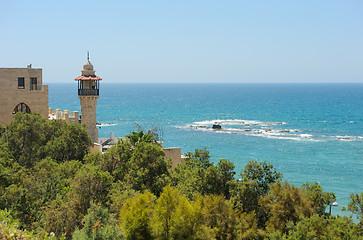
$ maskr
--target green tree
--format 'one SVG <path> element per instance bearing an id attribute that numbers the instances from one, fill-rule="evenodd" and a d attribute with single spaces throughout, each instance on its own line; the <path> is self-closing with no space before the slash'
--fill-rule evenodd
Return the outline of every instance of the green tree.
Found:
<path id="1" fill-rule="evenodd" d="M 107 197 L 111 187 L 112 181 L 112 176 L 107 172 L 101 170 L 99 166 L 94 166 L 89 164 L 85 164 L 77 167 L 76 162 L 68 162 L 62 164 L 58 171 L 60 176 L 68 176 L 62 184 L 59 194 L 57 194 L 55 199 L 48 202 L 44 208 L 44 215 L 42 221 L 44 228 L 47 232 L 54 232 L 58 236 L 65 234 L 66 238 L 70 239 L 75 229 L 82 229 L 82 220 L 87 213 L 87 209 L 90 207 L 92 202 L 96 204 L 105 204 L 109 201 Z M 67 169 L 66 166 L 73 166 L 73 169 Z M 74 172 L 77 168 L 79 171 Z"/>
<path id="2" fill-rule="evenodd" d="M 208 160 L 210 159 L 209 152 L 205 149 L 196 149 L 194 153 L 186 153 L 187 157 L 185 161 L 177 166 L 172 172 L 171 181 L 173 185 L 190 199 L 196 199 L 199 194 L 206 195 L 210 194 L 221 195 L 221 194 L 228 198 L 230 197 L 230 192 L 231 182 L 234 178 L 235 173 L 234 170 L 234 164 L 227 160 L 221 159 L 216 166 Z"/>
<path id="3" fill-rule="evenodd" d="M 360 223 L 363 225 L 363 193 L 360 194 L 360 195 L 357 193 L 352 193 L 351 195 L 350 193 L 349 199 L 351 200 L 349 204 L 348 205 L 347 209 L 353 213 L 354 214 L 356 214 L 358 219 L 360 219 Z M 346 208 L 342 209 L 345 210 L 345 209 Z M 363 230 L 363 226 L 362 227 Z"/>
<path id="4" fill-rule="evenodd" d="M 20 230 L 20 226 L 19 221 L 11 216 L 9 211 L 5 210 L 0 210 L 0 239 L 7 240 L 15 239 L 20 240 L 26 240 L 30 239 L 34 240 L 38 239 L 47 240 L 56 239 L 56 237 L 52 233 L 50 234 L 46 233 L 42 236 L 39 237 L 35 235 L 33 231 Z M 60 240 L 62 239 L 61 237 Z"/>
<path id="5" fill-rule="evenodd" d="M 20 220 L 21 226 L 27 228 L 34 227 L 34 223 L 43 215 L 41 209 L 48 200 L 55 197 L 53 193 L 57 191 L 51 188 L 57 185 L 57 179 L 52 178 L 53 168 L 57 168 L 57 164 L 48 159 L 46 159 L 36 165 L 32 171 L 28 170 L 18 165 L 18 163 L 14 162 L 8 166 L 9 168 L 4 169 L 8 176 L 7 182 L 2 182 L 0 190 L 3 194 L 0 195 L 0 203 L 1 207 L 12 211 L 13 216 Z M 40 171 L 39 164 L 42 163 L 43 168 Z M 46 168 L 50 166 L 53 167 Z"/>
<path id="6" fill-rule="evenodd" d="M 153 143 L 143 142 L 139 142 L 135 147 L 132 153 L 129 164 L 129 168 L 125 180 L 132 185 L 133 188 L 138 191 L 143 191 L 148 190 L 157 196 L 161 194 L 162 189 L 167 183 L 169 176 L 169 170 L 171 163 L 165 159 L 165 152 L 159 144 Z"/>
<path id="7" fill-rule="evenodd" d="M 94 165 L 99 165 L 103 171 L 108 171 L 113 177 L 115 182 L 120 180 L 124 181 L 126 175 L 129 170 L 130 166 L 130 160 L 132 156 L 134 149 L 129 141 L 120 140 L 117 144 L 112 147 L 106 152 L 104 154 L 98 153 L 94 153 L 86 155 L 84 159 L 85 163 L 90 163 Z"/>
<path id="8" fill-rule="evenodd" d="M 278 181 L 270 186 L 270 190 L 267 195 L 263 197 L 259 200 L 262 210 L 268 212 L 268 220 L 266 223 L 266 228 L 268 232 L 280 231 L 287 234 L 289 222 L 296 224 L 302 216 L 308 217 L 312 215 L 313 211 L 312 202 L 308 198 L 302 189 L 296 187 L 285 182 L 283 183 Z"/>
<path id="9" fill-rule="evenodd" d="M 235 209 L 245 212 L 249 213 L 250 212 L 258 212 L 259 208 L 258 201 L 261 196 L 259 196 L 257 191 L 256 190 L 256 182 L 246 182 L 241 180 L 237 180 L 233 182 L 231 193 L 232 196 L 231 199 L 234 205 Z"/>
<path id="10" fill-rule="evenodd" d="M 214 194 L 223 194 L 228 200 L 230 197 L 230 193 L 231 181 L 234 180 L 234 177 L 236 173 L 234 170 L 235 166 L 232 162 L 229 161 L 224 159 L 220 159 L 217 165 L 218 169 L 218 175 L 219 181 L 220 183 L 218 184 L 220 187 L 219 191 Z"/>
<path id="11" fill-rule="evenodd" d="M 161 194 L 156 203 L 154 217 L 154 230 L 156 239 L 162 239 L 166 240 L 171 239 L 171 235 L 173 216 L 178 205 L 181 197 L 180 193 L 175 189 L 171 188 L 170 186 L 166 186 L 163 190 L 162 194 Z"/>
<path id="12" fill-rule="evenodd" d="M 139 192 L 135 190 L 129 185 L 125 182 L 121 181 L 117 181 L 117 182 L 112 183 L 112 185 L 108 195 L 109 203 L 108 201 L 107 206 L 109 206 L 109 210 L 114 213 L 120 213 L 121 209 L 127 200 L 132 198 L 138 195 L 140 193 Z"/>
<path id="13" fill-rule="evenodd" d="M 84 226 L 81 230 L 76 229 L 73 235 L 72 239 L 77 240 L 84 240 L 88 239 L 99 240 L 117 240 L 122 239 L 122 233 L 118 225 L 116 220 L 113 216 L 109 214 L 108 209 L 103 207 L 99 204 L 92 204 L 88 211 L 87 215 L 83 218 Z"/>
<path id="14" fill-rule="evenodd" d="M 265 235 L 265 232 L 261 229 L 258 228 L 258 219 L 254 211 L 253 211 L 249 213 L 244 212 L 239 214 L 236 227 L 237 235 L 237 239 L 243 239 L 250 240 L 263 239 Z"/>
<path id="15" fill-rule="evenodd" d="M 237 216 L 230 202 L 226 201 L 223 196 L 211 195 L 207 196 L 200 197 L 196 202 L 201 205 L 201 209 L 203 216 L 204 225 L 208 227 L 213 233 L 215 239 L 236 239 L 237 234 L 236 230 L 237 220 Z"/>
<path id="16" fill-rule="evenodd" d="M 165 152 L 159 144 L 153 142 L 139 141 L 136 145 L 132 145 L 129 141 L 123 141 L 121 140 L 104 154 L 90 154 L 85 157 L 85 162 L 99 166 L 103 170 L 109 172 L 113 178 L 113 182 L 121 181 L 125 182 L 135 190 L 138 191 L 150 190 L 154 195 L 160 195 L 160 193 L 169 180 L 169 169 L 171 165 L 170 161 L 165 159 Z"/>
<path id="17" fill-rule="evenodd" d="M 132 133 L 126 136 L 128 138 L 132 145 L 136 145 L 141 142 L 145 142 L 150 143 L 156 142 L 156 136 L 153 135 L 148 133 L 144 133 L 144 131 L 140 130 L 137 132 L 133 131 Z"/>
<path id="18" fill-rule="evenodd" d="M 173 188 L 169 186 L 163 187 L 163 192 L 157 200 L 155 205 L 153 219 L 154 217 L 153 226 L 155 239 L 161 239 L 165 240 L 172 239 L 191 239 L 193 232 L 193 227 L 192 208 L 189 202 L 186 197 L 182 196 L 180 192 Z"/>
<path id="19" fill-rule="evenodd" d="M 106 171 L 102 171 L 99 166 L 95 166 L 88 164 L 84 164 L 79 170 L 75 176 L 71 186 L 74 190 L 81 202 L 85 210 L 88 208 L 91 201 L 104 204 L 108 201 L 107 197 L 111 187 L 113 179 L 111 175 Z"/>
<path id="20" fill-rule="evenodd" d="M 313 204 L 314 212 L 320 216 L 325 215 L 325 210 L 328 205 L 336 200 L 335 194 L 332 192 L 323 192 L 323 190 L 321 186 L 316 182 L 312 183 L 306 183 L 302 185 L 307 196 L 312 202 Z"/>
<path id="21" fill-rule="evenodd" d="M 6 143 L 1 143 L 0 141 L 0 208 L 3 209 L 7 206 L 2 205 L 4 204 L 4 203 L 1 196 L 4 196 L 6 188 L 13 184 L 20 182 L 22 178 L 21 175 L 22 172 L 25 173 L 25 168 L 21 166 L 12 159 L 7 146 L 6 147 Z"/>
<path id="22" fill-rule="evenodd" d="M 230 196 L 230 186 L 231 182 L 234 178 L 235 173 L 234 171 L 234 164 L 229 161 L 224 159 L 220 159 L 216 167 L 213 163 L 208 167 L 204 170 L 198 171 L 201 176 L 202 180 L 202 185 L 200 191 L 203 194 L 207 194 L 223 195 L 227 198 L 231 197 Z"/>
<path id="23" fill-rule="evenodd" d="M 0 138 L 1 136 L 5 131 L 6 130 L 5 126 L 4 126 L 0 124 Z"/>
<path id="24" fill-rule="evenodd" d="M 121 223 L 122 228 L 126 239 L 153 239 L 152 232 L 152 228 L 151 224 L 152 216 L 151 216 L 153 209 L 155 196 L 149 192 L 144 193 L 134 197 L 127 200 L 121 209 L 120 215 Z"/>
<path id="25" fill-rule="evenodd" d="M 344 217 L 331 217 L 328 219 L 322 216 L 316 214 L 310 217 L 301 217 L 299 222 L 293 228 L 285 238 L 293 240 L 298 239 L 362 239 L 356 232 L 357 228 L 350 218 Z"/>
<path id="26" fill-rule="evenodd" d="M 57 195 L 56 199 L 50 202 L 44 209 L 44 216 L 42 220 L 44 227 L 45 231 L 49 232 L 53 232 L 58 237 L 65 236 L 67 240 L 72 238 L 72 234 L 76 228 L 82 228 L 82 220 L 86 214 L 84 212 L 88 209 L 82 204 L 80 199 L 77 194 L 74 193 L 74 191 L 68 190 L 70 191 L 62 195 Z"/>
<path id="27" fill-rule="evenodd" d="M 195 152 L 193 153 L 189 152 L 185 154 L 186 158 L 186 162 L 194 167 L 198 167 L 204 169 L 206 169 L 212 165 L 212 164 L 210 161 L 210 155 L 206 148 L 201 148 L 203 149 L 195 149 Z"/>
<path id="28" fill-rule="evenodd" d="M 20 185 L 13 184 L 5 189 L 5 193 L 2 197 L 2 201 L 5 201 L 4 205 L 9 209 L 16 218 L 20 220 L 21 227 L 26 227 L 30 228 L 33 222 L 36 217 L 38 212 L 36 206 L 36 200 L 32 194 L 30 194 L 24 183 L 18 184 Z M 28 182 L 28 179 L 24 180 Z"/>
<path id="29" fill-rule="evenodd" d="M 47 135 L 47 142 L 42 153 L 41 157 L 45 157 L 48 156 L 58 162 L 62 162 L 66 161 L 75 160 L 83 161 L 84 156 L 89 152 L 89 147 L 93 144 L 92 140 L 83 126 L 78 124 L 68 124 L 62 120 L 53 120 L 48 122 L 49 127 L 50 131 Z"/>
<path id="30" fill-rule="evenodd" d="M 49 157 L 58 162 L 73 160 L 83 160 L 84 155 L 88 152 L 92 142 L 85 129 L 80 124 L 67 124 L 62 120 L 47 121 L 38 114 L 26 114 L 18 112 L 20 113 L 15 114 L 15 119 L 6 125 L 0 138 L 0 145 L 6 146 L 12 159 L 20 165 L 31 169 L 36 163 L 45 158 Z"/>
<path id="31" fill-rule="evenodd" d="M 208 151 L 204 148 L 202 149 L 195 149 L 194 153 L 189 152 L 185 154 L 186 158 L 185 161 L 180 164 L 171 172 L 172 176 L 171 177 L 172 185 L 178 189 L 181 193 L 185 195 L 191 200 L 195 200 L 198 196 L 198 195 L 203 194 L 203 190 L 209 189 L 211 187 L 205 187 L 204 185 L 206 181 L 204 180 L 205 171 L 207 168 L 213 165 L 209 160 L 210 156 Z M 213 172 L 216 172 L 216 169 L 213 169 Z"/>
<path id="32" fill-rule="evenodd" d="M 241 172 L 240 177 L 241 177 L 243 182 L 255 182 L 255 189 L 257 192 L 258 196 L 264 196 L 268 193 L 270 184 L 274 183 L 279 180 L 282 179 L 282 174 L 275 169 L 272 165 L 265 162 L 250 161 L 244 168 L 243 172 Z"/>
<path id="33" fill-rule="evenodd" d="M 10 153 L 14 161 L 27 168 L 33 167 L 37 160 L 40 160 L 40 153 L 46 144 L 47 142 L 47 133 L 49 133 L 49 126 L 47 123 L 47 121 L 38 114 L 27 114 L 18 112 L 14 117 L 14 121 L 7 123 L 5 131 L 1 136 L 1 141 L 6 143 Z"/>
<path id="34" fill-rule="evenodd" d="M 195 200 L 201 193 L 202 183 L 202 175 L 200 174 L 202 170 L 199 168 L 195 168 L 191 165 L 188 163 L 189 159 L 186 159 L 185 162 L 178 164 L 176 168 L 174 168 L 171 172 L 171 181 L 173 186 L 184 195 L 188 197 L 187 198 L 191 200 Z"/>
<path id="35" fill-rule="evenodd" d="M 244 168 L 244 169 L 240 174 L 240 179 L 234 181 L 231 185 L 231 199 L 234 204 L 234 207 L 239 210 L 248 213 L 255 212 L 257 216 L 258 220 L 258 225 L 260 228 L 264 228 L 268 217 L 266 212 L 262 210 L 259 204 L 259 200 L 263 197 L 266 196 L 270 188 L 270 185 L 282 178 L 282 174 L 276 170 L 273 166 L 268 164 L 265 162 L 250 161 Z"/>
<path id="36" fill-rule="evenodd" d="M 70 183 L 70 179 L 74 177 L 76 169 L 79 169 L 81 163 L 76 161 L 71 161 L 59 164 L 48 158 L 38 162 L 30 171 L 13 162 L 10 168 L 5 169 L 9 176 L 7 183 L 1 182 L 3 185 L 0 190 L 3 194 L 0 195 L 0 207 L 10 209 L 15 217 L 20 220 L 21 226 L 28 229 L 31 228 L 33 229 L 42 228 L 42 219 L 45 213 L 44 208 L 60 194 L 66 193 Z"/>

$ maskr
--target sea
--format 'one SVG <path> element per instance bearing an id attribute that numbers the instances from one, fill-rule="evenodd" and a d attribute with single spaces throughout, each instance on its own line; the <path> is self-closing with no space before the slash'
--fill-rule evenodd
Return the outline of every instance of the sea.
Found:
<path id="1" fill-rule="evenodd" d="M 100 124 L 99 129 L 99 137 L 107 138 L 112 131 L 118 138 L 140 129 L 157 131 L 165 147 L 181 147 L 183 153 L 192 152 L 197 148 L 207 148 L 211 156 L 211 161 L 217 163 L 219 159 L 227 159 L 235 164 L 236 179 L 249 161 L 266 161 L 283 174 L 283 179 L 298 187 L 307 182 L 317 182 L 322 185 L 324 191 L 335 192 L 339 206 L 332 209 L 333 214 L 348 215 L 340 209 L 349 203 L 350 193 L 363 193 L 363 83 L 322 83 L 306 84 L 295 83 L 223 84 L 139 83 L 101 83 L 97 109 L 97 120 Z M 54 109 L 58 108 L 64 110 L 81 111 L 75 83 L 50 83 L 49 88 L 49 106 Z M 221 125 L 221 130 L 212 129 L 213 124 Z"/>

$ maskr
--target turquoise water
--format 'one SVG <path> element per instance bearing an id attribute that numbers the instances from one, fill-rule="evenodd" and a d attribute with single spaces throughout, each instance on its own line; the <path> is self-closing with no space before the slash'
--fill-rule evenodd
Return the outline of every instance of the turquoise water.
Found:
<path id="1" fill-rule="evenodd" d="M 155 126 L 161 127 L 162 137 L 165 147 L 181 147 L 183 153 L 207 146 L 212 156 L 212 160 L 216 162 L 222 157 L 235 163 L 238 174 L 249 160 L 267 161 L 272 164 L 284 175 L 284 179 L 299 186 L 303 183 L 318 181 L 325 190 L 335 192 L 340 206 L 348 204 L 349 193 L 363 192 L 363 84 L 101 84 L 100 96 L 97 108 L 97 119 L 102 125 L 99 131 L 100 137 L 108 137 L 110 132 L 115 132 L 115 136 L 124 136 L 137 129 L 137 124 L 146 130 Z M 80 112 L 79 100 L 77 94 L 77 84 L 49 84 L 49 107 Z M 211 125 L 218 122 L 222 127 L 221 131 L 212 130 Z M 340 214 L 339 207 L 333 210 Z"/>

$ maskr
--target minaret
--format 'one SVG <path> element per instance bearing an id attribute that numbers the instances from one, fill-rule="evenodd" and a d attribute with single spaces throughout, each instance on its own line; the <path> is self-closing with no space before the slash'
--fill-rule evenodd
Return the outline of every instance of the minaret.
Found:
<path id="1" fill-rule="evenodd" d="M 78 82 L 78 95 L 80 100 L 81 108 L 81 123 L 85 124 L 88 133 L 91 137 L 94 142 L 98 142 L 98 130 L 96 126 L 96 112 L 97 100 L 99 97 L 99 81 L 103 79 L 95 75 L 95 71 L 92 64 L 89 60 L 89 54 L 88 52 L 87 60 L 83 66 L 82 75 L 74 79 Z"/>

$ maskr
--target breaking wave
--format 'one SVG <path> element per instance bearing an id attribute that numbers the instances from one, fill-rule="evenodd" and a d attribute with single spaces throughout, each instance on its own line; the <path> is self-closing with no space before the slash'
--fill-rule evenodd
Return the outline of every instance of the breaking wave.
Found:
<path id="1" fill-rule="evenodd" d="M 114 123 L 108 123 L 110 124 L 106 123 L 98 123 L 97 126 L 104 127 L 115 126 L 118 124 Z"/>
<path id="2" fill-rule="evenodd" d="M 218 120 L 210 120 L 198 122 L 194 122 L 194 124 L 199 125 L 212 125 L 214 124 L 223 125 L 234 126 L 232 125 L 249 126 L 269 126 L 287 124 L 284 122 L 265 122 L 254 120 L 248 120 L 232 119 L 222 120 L 216 119 Z"/>
<path id="3" fill-rule="evenodd" d="M 176 126 L 176 128 L 187 130 L 192 130 L 222 134 L 244 135 L 268 138 L 275 139 L 281 139 L 301 141 L 328 141 L 332 140 L 347 141 L 363 141 L 363 137 L 359 136 L 322 136 L 309 134 L 301 130 L 297 129 L 281 128 L 281 124 L 282 125 L 288 124 L 285 122 L 267 122 L 255 120 L 248 120 L 232 119 L 222 120 L 219 119 L 215 120 L 210 120 L 194 122 L 194 123 L 182 126 Z M 213 128 L 213 125 L 219 125 L 222 127 L 219 129 Z"/>

